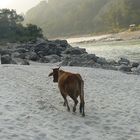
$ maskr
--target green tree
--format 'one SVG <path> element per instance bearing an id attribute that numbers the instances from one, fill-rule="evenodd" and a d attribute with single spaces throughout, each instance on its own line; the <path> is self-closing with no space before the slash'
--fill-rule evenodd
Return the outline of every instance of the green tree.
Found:
<path id="1" fill-rule="evenodd" d="M 38 37 L 43 37 L 41 28 L 37 27 L 36 25 L 32 25 L 32 24 L 27 25 L 27 27 L 25 27 L 20 23 L 24 20 L 23 16 L 17 14 L 15 10 L 4 9 L 0 9 L 0 40 L 5 41 L 15 42 L 16 41 L 25 41 L 34 40 Z"/>
<path id="2" fill-rule="evenodd" d="M 33 8 L 28 11 L 25 17 L 25 22 L 35 24 L 41 27 L 43 30 L 46 36 L 52 37 L 70 35 L 80 34 L 84 34 L 96 32 L 103 32 L 114 31 L 126 28 L 128 28 L 130 24 L 140 24 L 140 20 L 139 16 L 140 14 L 140 10 L 139 6 L 140 4 L 140 0 L 58 0 L 49 0 L 49 4 L 44 1 L 43 0 L 40 4 Z"/>

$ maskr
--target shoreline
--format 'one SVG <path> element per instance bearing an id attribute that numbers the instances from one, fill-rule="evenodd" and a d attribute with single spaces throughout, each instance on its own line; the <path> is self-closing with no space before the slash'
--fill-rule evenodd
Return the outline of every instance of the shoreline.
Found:
<path id="1" fill-rule="evenodd" d="M 97 42 L 100 41 L 123 41 L 132 40 L 136 40 L 140 39 L 140 30 L 136 31 L 131 31 L 127 30 L 122 32 L 117 33 L 113 33 L 101 34 L 93 35 L 89 34 L 81 35 L 75 35 L 67 37 L 64 37 L 50 38 L 50 40 L 60 39 L 69 41 L 67 42 L 69 43 L 76 43 L 89 42 L 87 41 L 91 42 L 94 41 L 92 42 L 97 41 Z"/>

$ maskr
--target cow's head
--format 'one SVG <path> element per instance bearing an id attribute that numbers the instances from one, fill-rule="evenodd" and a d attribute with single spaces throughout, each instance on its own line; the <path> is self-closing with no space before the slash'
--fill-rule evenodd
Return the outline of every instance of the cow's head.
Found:
<path id="1" fill-rule="evenodd" d="M 58 74 L 60 66 L 59 68 L 55 68 L 54 67 L 53 72 L 50 73 L 49 76 L 53 76 L 53 82 L 58 82 Z"/>

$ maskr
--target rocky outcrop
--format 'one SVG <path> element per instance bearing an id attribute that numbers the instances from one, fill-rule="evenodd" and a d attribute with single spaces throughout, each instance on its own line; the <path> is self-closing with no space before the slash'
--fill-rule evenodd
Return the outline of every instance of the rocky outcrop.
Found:
<path id="1" fill-rule="evenodd" d="M 55 40 L 51 41 L 42 39 L 36 39 L 38 40 L 34 43 L 30 42 L 31 43 L 21 44 L 10 44 L 6 47 L 0 49 L 1 60 L 1 64 L 20 64 L 26 64 L 25 61 L 34 61 L 44 63 L 51 63 L 60 62 L 62 57 L 62 53 L 67 49 L 73 48 L 66 42 L 68 41 L 65 40 Z M 21 63 L 18 62 L 22 60 L 24 61 Z"/>
<path id="2" fill-rule="evenodd" d="M 117 70 L 127 73 L 129 73 L 140 74 L 140 63 L 136 62 L 130 62 L 128 59 L 124 58 L 119 58 L 121 59 L 117 61 L 113 60 L 108 60 L 102 57 L 99 57 L 94 54 L 87 54 L 86 49 L 77 47 L 73 47 L 68 44 L 66 40 L 55 40 L 51 41 L 42 39 L 38 39 L 37 42 L 33 43 L 19 44 L 12 44 L 8 47 L 6 48 L 0 49 L 1 60 L 1 64 L 12 64 L 29 65 L 29 61 L 34 61 L 42 63 L 55 63 L 59 62 L 64 66 L 72 66 L 89 67 L 93 67 L 106 69 Z"/>
<path id="3" fill-rule="evenodd" d="M 10 55 L 9 54 L 5 54 L 1 56 L 1 64 L 12 64 L 12 60 Z"/>

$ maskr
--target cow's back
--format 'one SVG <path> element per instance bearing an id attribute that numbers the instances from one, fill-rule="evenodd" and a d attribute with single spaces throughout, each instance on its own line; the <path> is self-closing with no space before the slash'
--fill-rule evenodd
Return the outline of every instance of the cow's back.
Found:
<path id="1" fill-rule="evenodd" d="M 69 73 L 65 72 L 67 73 L 64 73 L 59 77 L 58 84 L 60 91 L 64 94 L 79 94 L 80 92 L 80 88 L 81 90 L 80 86 L 81 88 L 80 81 L 81 81 L 80 78 L 81 76 L 79 74 L 75 74 Z"/>

